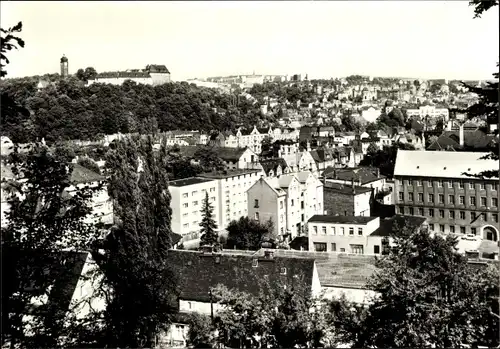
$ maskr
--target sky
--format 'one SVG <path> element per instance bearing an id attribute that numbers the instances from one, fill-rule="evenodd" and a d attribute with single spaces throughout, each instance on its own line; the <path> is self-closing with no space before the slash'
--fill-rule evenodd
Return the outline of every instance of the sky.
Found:
<path id="1" fill-rule="evenodd" d="M 309 79 L 339 77 L 356 74 L 372 76 L 462 79 L 491 79 L 499 57 L 499 8 L 493 8 L 478 19 L 473 19 L 473 8 L 465 1 L 312 1 L 173 2 L 87 2 L 1 1 L 0 8 L 2 29 L 13 26 L 19 21 L 24 22 L 21 37 L 26 43 L 25 48 L 9 53 L 8 77 L 28 76 L 59 72 L 59 60 L 64 53 L 68 58 L 70 73 L 75 73 L 78 68 L 93 67 L 99 72 L 144 68 L 148 64 L 163 64 L 167 66 L 174 81 L 212 76 L 250 74 L 308 74 Z"/>

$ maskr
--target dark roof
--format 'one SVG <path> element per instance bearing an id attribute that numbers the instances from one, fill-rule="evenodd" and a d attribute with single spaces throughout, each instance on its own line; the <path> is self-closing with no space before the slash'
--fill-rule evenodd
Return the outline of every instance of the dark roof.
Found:
<path id="1" fill-rule="evenodd" d="M 322 215 L 315 215 L 310 218 L 308 222 L 311 223 L 317 222 L 318 223 L 328 223 L 351 224 L 362 224 L 364 225 L 371 221 L 376 219 L 378 217 L 355 216 L 344 216 Z"/>
<path id="2" fill-rule="evenodd" d="M 172 246 L 174 246 L 181 241 L 182 237 L 182 235 L 172 232 L 171 235 L 171 242 Z"/>
<path id="3" fill-rule="evenodd" d="M 308 251 L 309 244 L 309 240 L 307 236 L 298 236 L 291 241 L 289 245 L 291 249 L 297 250 L 301 250 L 301 247 L 303 251 Z"/>
<path id="4" fill-rule="evenodd" d="M 106 72 L 100 73 L 97 75 L 97 79 L 114 78 L 149 78 L 150 76 L 151 75 L 147 72 L 122 71 L 124 72 Z"/>
<path id="5" fill-rule="evenodd" d="M 71 175 L 71 182 L 75 184 L 86 183 L 101 181 L 105 180 L 105 177 L 91 170 L 84 167 L 79 164 L 75 163 L 76 164 L 72 164 L 73 168 Z"/>
<path id="6" fill-rule="evenodd" d="M 333 191 L 334 191 L 341 194 L 350 195 L 354 195 L 352 186 L 340 183 L 337 183 L 326 181 L 323 186 L 324 190 Z M 364 187 L 355 185 L 354 187 L 356 194 L 360 194 L 373 191 L 372 190 L 372 188 Z"/>
<path id="7" fill-rule="evenodd" d="M 379 174 L 377 177 L 377 168 L 360 167 L 354 168 L 334 169 L 329 167 L 323 172 L 326 178 L 341 180 L 345 181 L 349 181 L 353 180 L 361 182 L 362 185 L 370 183 L 377 180 L 385 178 L 385 176 Z"/>
<path id="8" fill-rule="evenodd" d="M 396 215 L 388 219 L 381 220 L 379 228 L 374 231 L 370 236 L 390 236 L 394 233 L 397 234 L 402 227 L 406 227 L 412 230 L 418 229 L 427 220 L 423 217 L 403 215 Z"/>
<path id="9" fill-rule="evenodd" d="M 259 161 L 264 170 L 266 174 L 268 174 L 270 170 L 276 171 L 276 170 L 279 164 L 281 166 L 283 171 L 287 166 L 288 166 L 286 162 L 283 158 L 274 158 L 270 159 L 260 159 Z"/>
<path id="10" fill-rule="evenodd" d="M 170 250 L 167 257 L 167 263 L 178 272 L 180 297 L 181 299 L 206 302 L 210 301 L 209 289 L 221 284 L 229 288 L 255 295 L 259 294 L 261 281 L 267 278 L 272 286 L 278 286 L 279 281 L 289 285 L 302 281 L 304 288 L 311 289 L 314 266 L 314 259 L 301 259 L 278 256 L 271 259 L 255 256 L 238 254 L 234 255 L 223 253 L 204 254 L 198 251 Z M 286 268 L 286 275 L 280 275 L 281 268 Z M 257 267 L 252 266 L 254 259 L 257 259 Z"/>
<path id="11" fill-rule="evenodd" d="M 247 149 L 248 148 L 239 148 L 219 147 L 215 147 L 212 149 L 216 152 L 218 157 L 223 160 L 228 161 L 239 161 L 240 158 Z"/>
<path id="12" fill-rule="evenodd" d="M 165 65 L 158 65 L 153 64 L 146 66 L 146 70 L 150 73 L 160 73 L 171 74 Z"/>
<path id="13" fill-rule="evenodd" d="M 251 174 L 261 172 L 260 170 L 248 169 L 233 169 L 231 170 L 225 170 L 216 172 L 212 172 L 204 173 L 199 174 L 199 177 L 218 179 L 227 178 L 236 176 L 240 175 Z"/>
<path id="14" fill-rule="evenodd" d="M 476 130 L 470 131 L 464 130 L 464 147 L 460 147 L 459 131 L 446 131 L 434 142 L 426 149 L 431 150 L 438 150 L 447 149 L 451 147 L 456 150 L 463 149 L 486 150 L 490 147 L 498 143 L 498 141 L 494 135 L 488 135 L 480 130 Z"/>
<path id="15" fill-rule="evenodd" d="M 189 177 L 191 178 L 180 179 L 168 182 L 170 186 L 172 186 L 179 187 L 208 182 L 212 181 L 212 179 L 208 179 L 196 177 Z"/>

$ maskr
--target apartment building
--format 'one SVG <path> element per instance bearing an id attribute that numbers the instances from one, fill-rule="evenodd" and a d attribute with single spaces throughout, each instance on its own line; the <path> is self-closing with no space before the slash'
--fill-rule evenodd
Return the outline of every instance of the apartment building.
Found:
<path id="1" fill-rule="evenodd" d="M 386 177 L 380 174 L 380 170 L 378 168 L 360 167 L 353 167 L 351 168 L 329 168 L 324 171 L 323 175 L 326 179 L 327 182 L 349 185 L 353 180 L 355 185 L 374 189 L 375 194 L 386 189 Z"/>
<path id="2" fill-rule="evenodd" d="M 471 152 L 411 151 L 398 150 L 394 174 L 395 178 L 395 191 L 396 213 L 406 214 L 427 217 L 430 230 L 444 233 L 467 234 L 478 235 L 487 240 L 498 241 L 498 178 L 486 179 L 466 175 L 466 173 L 475 174 L 488 170 L 498 170 L 498 161 L 482 159 L 487 153 Z"/>
<path id="3" fill-rule="evenodd" d="M 215 180 L 217 184 L 216 190 L 219 198 L 218 206 L 214 208 L 218 213 L 218 226 L 225 229 L 232 220 L 236 220 L 243 216 L 248 216 L 247 190 L 260 179 L 264 172 L 260 170 L 253 170 L 236 169 L 232 170 L 227 170 L 220 172 L 203 173 L 198 177 Z"/>
<path id="4" fill-rule="evenodd" d="M 444 117 L 446 121 L 448 120 L 449 116 L 449 110 L 446 108 L 436 108 L 436 106 L 431 106 L 427 105 L 429 106 L 421 106 L 417 109 L 407 109 L 407 115 L 408 117 L 412 117 L 416 116 L 422 118 L 422 119 L 428 116 L 429 117 L 433 118 L 440 117 Z"/>
<path id="5" fill-rule="evenodd" d="M 171 194 L 171 202 L 172 214 L 171 225 L 173 232 L 183 236 L 194 232 L 198 232 L 200 228 L 199 224 L 202 218 L 202 206 L 207 192 L 209 196 L 209 201 L 214 208 L 213 217 L 217 223 L 220 221 L 219 215 L 220 211 L 215 208 L 220 207 L 220 199 L 217 180 L 205 178 L 192 177 L 190 178 L 182 179 L 169 182 L 169 190 Z M 218 227 L 219 231 L 222 228 Z"/>
<path id="6" fill-rule="evenodd" d="M 294 175 L 283 175 L 278 178 L 266 178 L 262 177 L 247 191 L 248 201 L 248 216 L 259 221 L 264 222 L 270 219 L 274 222 L 274 233 L 279 236 L 290 240 L 304 233 L 311 214 L 323 213 L 323 200 L 322 195 L 318 193 L 322 190 L 322 183 L 301 175 L 301 181 Z"/>
<path id="7" fill-rule="evenodd" d="M 396 215 L 388 219 L 381 219 L 377 217 L 348 216 L 315 215 L 309 220 L 308 225 L 309 249 L 311 251 L 378 255 L 383 253 L 385 248 L 393 245 L 393 238 L 392 236 L 402 232 L 404 227 L 406 233 L 412 232 L 425 227 L 425 218 L 419 217 Z"/>

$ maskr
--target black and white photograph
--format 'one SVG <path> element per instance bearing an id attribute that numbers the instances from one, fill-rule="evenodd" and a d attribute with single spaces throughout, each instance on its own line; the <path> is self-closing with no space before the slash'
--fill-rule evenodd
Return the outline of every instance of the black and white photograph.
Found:
<path id="1" fill-rule="evenodd" d="M 0 82 L 1 256 L 1 349 L 57 349 L 304 348 L 500 348 L 499 103 L 499 0 L 417 1 L 390 0 L 356 1 L 184 1 L 1 1 L 0 6 L 1 58 Z"/>

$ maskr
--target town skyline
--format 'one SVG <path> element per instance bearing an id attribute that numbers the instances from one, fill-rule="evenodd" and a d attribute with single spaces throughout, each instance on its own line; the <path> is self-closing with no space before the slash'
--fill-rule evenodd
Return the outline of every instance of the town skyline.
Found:
<path id="1" fill-rule="evenodd" d="M 171 72 L 174 81 L 215 76 L 262 74 L 269 75 L 307 73 L 309 79 L 339 77 L 357 74 L 369 76 L 434 79 L 490 80 L 498 62 L 498 12 L 493 11 L 483 14 L 481 21 L 475 21 L 467 2 L 292 2 L 222 2 L 108 3 L 3 2 L 1 19 L 4 27 L 11 27 L 19 21 L 23 21 L 23 39 L 27 42 L 24 50 L 12 51 L 8 77 L 32 76 L 58 72 L 60 58 L 64 53 L 70 60 L 69 70 L 72 75 L 80 68 L 93 67 L 99 72 L 143 68 L 148 64 L 165 64 Z"/>

